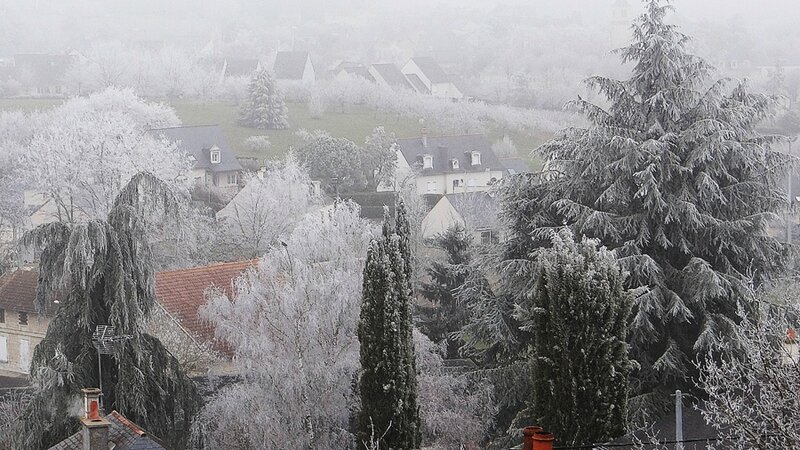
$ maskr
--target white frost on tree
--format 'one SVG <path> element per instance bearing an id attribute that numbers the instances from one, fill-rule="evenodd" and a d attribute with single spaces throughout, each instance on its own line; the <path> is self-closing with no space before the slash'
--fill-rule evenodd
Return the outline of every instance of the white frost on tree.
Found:
<path id="1" fill-rule="evenodd" d="M 271 73 L 262 69 L 253 76 L 248 89 L 248 98 L 242 106 L 240 112 L 240 124 L 247 126 L 260 129 L 285 129 L 289 128 L 287 109 L 283 95 L 279 90 Z"/>

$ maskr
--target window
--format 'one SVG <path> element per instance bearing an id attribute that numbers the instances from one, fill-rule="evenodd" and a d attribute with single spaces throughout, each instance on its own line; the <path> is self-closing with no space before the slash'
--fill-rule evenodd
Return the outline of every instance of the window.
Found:
<path id="1" fill-rule="evenodd" d="M 235 173 L 229 173 L 227 176 L 227 180 L 229 185 L 233 185 L 237 184 L 237 174 Z"/>
<path id="2" fill-rule="evenodd" d="M 489 230 L 481 231 L 481 245 L 498 244 L 499 242 L 499 237 L 496 231 Z"/>
<path id="3" fill-rule="evenodd" d="M 462 180 L 456 179 L 454 180 L 453 181 L 453 188 L 455 189 L 462 186 Z"/>
<path id="4" fill-rule="evenodd" d="M 472 166 L 481 165 L 481 156 L 480 152 L 473 151 L 471 154 L 471 162 Z"/>
<path id="5" fill-rule="evenodd" d="M 460 164 L 458 159 L 454 159 L 452 160 L 451 161 L 452 169 L 459 169 L 459 164 Z"/>
<path id="6" fill-rule="evenodd" d="M 436 181 L 428 181 L 427 184 L 427 188 L 426 192 L 429 193 L 437 193 L 437 185 Z"/>
<path id="7" fill-rule="evenodd" d="M 220 163 L 221 159 L 221 156 L 220 151 L 211 151 L 210 154 L 210 159 L 213 164 Z"/>
<path id="8" fill-rule="evenodd" d="M 5 310 L 2 308 L 0 308 L 0 324 L 5 323 Z"/>
<path id="9" fill-rule="evenodd" d="M 0 335 L 0 362 L 8 362 L 8 356 L 7 337 L 2 335 Z"/>
<path id="10" fill-rule="evenodd" d="M 433 168 L 433 156 L 431 155 L 424 155 L 423 158 L 423 169 L 429 169 Z"/>
<path id="11" fill-rule="evenodd" d="M 30 360 L 30 342 L 26 339 L 20 339 L 19 346 L 19 368 L 26 371 L 29 370 Z"/>
<path id="12" fill-rule="evenodd" d="M 19 324 L 22 325 L 28 325 L 28 316 L 27 312 L 19 312 Z"/>

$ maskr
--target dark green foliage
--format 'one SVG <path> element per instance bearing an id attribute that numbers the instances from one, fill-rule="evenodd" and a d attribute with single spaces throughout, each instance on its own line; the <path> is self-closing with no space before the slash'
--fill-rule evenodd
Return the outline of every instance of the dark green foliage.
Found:
<path id="1" fill-rule="evenodd" d="M 263 69 L 255 72 L 248 89 L 248 98 L 241 107 L 239 123 L 245 126 L 260 129 L 270 129 L 277 130 L 289 128 L 288 119 L 288 112 L 283 95 L 277 87 L 272 75 L 269 71 Z"/>
<path id="2" fill-rule="evenodd" d="M 438 344 L 447 340 L 447 356 L 451 358 L 457 357 L 460 340 L 452 334 L 458 332 L 468 322 L 468 307 L 456 299 L 456 292 L 465 283 L 468 269 L 467 264 L 471 261 L 469 250 L 471 238 L 463 227 L 454 226 L 434 238 L 433 245 L 446 253 L 446 262 L 432 261 L 426 271 L 431 281 L 422 283 L 420 293 L 433 303 L 433 307 L 419 307 L 420 319 L 419 329 L 424 333 L 434 342 Z"/>
<path id="3" fill-rule="evenodd" d="M 45 449 L 76 431 L 78 422 L 71 409 L 79 398 L 81 388 L 99 387 L 97 372 L 97 353 L 90 341 L 97 324 L 115 325 L 117 334 L 132 337 L 119 345 L 115 354 L 102 356 L 104 405 L 106 411 L 116 410 L 174 447 L 180 446 L 201 401 L 193 383 L 184 373 L 178 362 L 159 341 L 143 332 L 143 324 L 155 301 L 151 250 L 147 244 L 142 216 L 154 208 L 174 209 L 176 200 L 162 182 L 151 175 L 143 173 L 135 176 L 119 194 L 107 219 L 71 224 L 58 222 L 44 225 L 28 233 L 24 238 L 27 243 L 42 249 L 37 302 L 42 313 L 57 306 L 45 337 L 35 349 L 31 366 L 31 375 L 37 388 L 35 395 L 16 426 L 15 449 Z M 56 295 L 61 299 L 58 305 L 52 304 Z"/>
<path id="4" fill-rule="evenodd" d="M 358 420 L 358 438 L 360 442 L 369 442 L 372 436 L 383 437 L 380 442 L 380 448 L 399 450 L 419 448 L 421 441 L 421 425 L 417 403 L 417 390 L 415 354 L 412 335 L 411 305 L 413 293 L 411 284 L 410 261 L 409 226 L 404 205 L 399 202 L 394 228 L 389 222 L 389 217 L 385 218 L 383 237 L 370 243 L 364 272 L 363 291 L 363 301 L 358 332 L 360 346 L 361 375 L 359 385 L 361 397 L 361 407 Z"/>
<path id="5" fill-rule="evenodd" d="M 628 376 L 631 368 L 626 341 L 627 320 L 631 306 L 631 294 L 624 289 L 624 278 L 612 254 L 592 241 L 585 239 L 579 243 L 574 242 L 573 234 L 567 230 L 553 237 L 552 247 L 537 252 L 532 275 L 533 283 L 518 316 L 533 337 L 528 348 L 533 399 L 529 413 L 535 423 L 554 433 L 561 445 L 581 445 L 604 442 L 624 434 L 628 393 Z"/>
<path id="6" fill-rule="evenodd" d="M 366 184 L 366 180 L 362 167 L 361 154 L 362 150 L 353 142 L 347 139 L 324 136 L 318 136 L 297 151 L 298 162 L 306 168 L 311 178 L 320 181 L 328 192 L 334 194 L 343 191 L 362 190 Z"/>
<path id="7" fill-rule="evenodd" d="M 623 269 L 629 272 L 628 286 L 648 289 L 634 300 L 630 338 L 633 355 L 642 368 L 635 375 L 635 406 L 655 408 L 668 404 L 666 394 L 677 388 L 692 390 L 688 379 L 696 374 L 694 358 L 720 348 L 736 349 L 735 327 L 740 309 L 750 310 L 751 286 L 783 269 L 787 260 L 784 247 L 764 232 L 768 224 L 785 205 L 785 195 L 781 192 L 791 157 L 770 149 L 774 139 L 760 135 L 754 128 L 769 115 L 771 98 L 750 94 L 742 84 L 729 88 L 726 81 L 709 81 L 710 66 L 685 51 L 686 37 L 664 22 L 669 8 L 662 0 L 648 0 L 645 13 L 634 24 L 634 43 L 621 51 L 623 61 L 633 65 L 631 79 L 620 81 L 596 76 L 587 81 L 609 99 L 607 109 L 579 99 L 572 104 L 590 120 L 587 128 L 569 128 L 538 150 L 549 169 L 542 175 L 517 176 L 506 189 L 504 213 L 511 226 L 511 238 L 505 245 L 505 270 L 513 294 L 531 280 L 515 276 L 513 261 L 526 257 L 544 244 L 554 228 L 566 225 L 578 236 L 594 237 L 616 254 Z"/>

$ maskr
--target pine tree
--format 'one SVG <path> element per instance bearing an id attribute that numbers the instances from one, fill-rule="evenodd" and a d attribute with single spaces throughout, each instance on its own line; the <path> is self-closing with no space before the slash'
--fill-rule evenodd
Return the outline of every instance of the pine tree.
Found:
<path id="1" fill-rule="evenodd" d="M 773 139 L 760 135 L 754 127 L 768 115 L 771 98 L 750 94 L 742 83 L 730 88 L 725 80 L 709 83 L 710 66 L 684 49 L 688 38 L 664 21 L 670 7 L 664 0 L 646 0 L 647 11 L 634 23 L 634 43 L 620 51 L 624 62 L 633 64 L 631 79 L 620 81 L 596 76 L 587 82 L 609 98 L 607 109 L 579 99 L 572 104 L 587 116 L 589 127 L 568 129 L 538 150 L 548 164 L 546 175 L 517 177 L 507 190 L 504 212 L 511 224 L 511 238 L 506 244 L 504 258 L 509 262 L 526 258 L 537 246 L 546 246 L 553 229 L 566 225 L 577 234 L 598 238 L 602 244 L 615 252 L 624 270 L 629 271 L 628 286 L 648 288 L 634 301 L 630 336 L 633 355 L 642 368 L 636 375 L 636 405 L 643 407 L 668 404 L 665 394 L 676 388 L 690 389 L 687 380 L 695 374 L 695 357 L 725 346 L 736 347 L 733 331 L 739 308 L 750 309 L 751 287 L 785 267 L 786 260 L 783 246 L 764 232 L 768 223 L 786 204 L 781 189 L 790 158 L 769 148 Z M 518 289 L 529 281 L 508 270 L 507 276 Z"/>
<path id="2" fill-rule="evenodd" d="M 60 301 L 44 338 L 35 349 L 31 365 L 31 373 L 36 389 L 34 397 L 18 421 L 15 436 L 15 448 L 26 449 L 48 448 L 77 430 L 77 422 L 71 409 L 82 388 L 99 386 L 97 353 L 90 340 L 97 325 L 113 325 L 116 334 L 129 337 L 119 343 L 114 354 L 101 356 L 103 400 L 105 411 L 117 410 L 155 435 L 178 447 L 186 437 L 191 419 L 202 403 L 193 383 L 183 371 L 178 362 L 158 340 L 143 331 L 145 321 L 155 302 L 153 261 L 150 249 L 146 242 L 143 214 L 152 206 L 170 210 L 176 206 L 176 200 L 161 181 L 147 173 L 139 173 L 120 192 L 106 220 L 93 220 L 76 224 L 59 222 L 43 225 L 25 235 L 25 242 L 42 249 L 37 297 L 38 308 L 44 313 L 56 298 Z"/>
<path id="3" fill-rule="evenodd" d="M 369 442 L 372 436 L 382 436 L 381 448 L 400 450 L 419 448 L 421 441 L 420 417 L 416 398 L 417 394 L 416 367 L 412 331 L 411 309 L 412 293 L 410 263 L 409 226 L 404 205 L 400 201 L 393 228 L 386 213 L 382 238 L 371 242 L 368 250 L 364 273 L 362 306 L 358 333 L 360 344 L 361 375 L 359 384 L 361 400 L 358 423 L 360 441 Z"/>
<path id="4" fill-rule="evenodd" d="M 432 261 L 426 271 L 430 281 L 422 284 L 420 293 L 433 303 L 432 307 L 419 307 L 421 319 L 420 330 L 434 342 L 438 344 L 447 340 L 447 353 L 450 358 L 458 357 L 459 338 L 452 337 L 452 333 L 458 332 L 468 321 L 468 310 L 456 297 L 457 290 L 465 283 L 470 259 L 469 249 L 471 242 L 471 238 L 463 227 L 454 226 L 434 238 L 433 245 L 446 253 L 446 262 Z"/>
<path id="5" fill-rule="evenodd" d="M 287 108 L 282 94 L 277 87 L 271 73 L 263 68 L 255 73 L 249 85 L 248 92 L 248 98 L 241 108 L 239 123 L 245 126 L 261 129 L 289 129 Z"/>
<path id="6" fill-rule="evenodd" d="M 553 236 L 552 247 L 537 251 L 532 277 L 533 285 L 518 316 L 524 327 L 532 333 L 528 357 L 531 367 L 532 400 L 529 411 L 533 421 L 556 435 L 561 445 L 582 445 L 608 441 L 623 434 L 625 429 L 628 393 L 628 376 L 631 368 L 626 341 L 627 321 L 631 305 L 631 294 L 624 289 L 624 277 L 610 251 L 597 247 L 597 241 L 585 239 L 577 244 L 569 229 Z"/>

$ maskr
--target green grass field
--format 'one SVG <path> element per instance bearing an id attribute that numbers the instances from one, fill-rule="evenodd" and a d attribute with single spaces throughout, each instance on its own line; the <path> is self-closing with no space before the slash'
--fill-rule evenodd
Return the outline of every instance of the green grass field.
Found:
<path id="1" fill-rule="evenodd" d="M 288 103 L 290 130 L 258 130 L 237 125 L 238 109 L 236 105 L 221 103 L 205 103 L 185 101 L 174 101 L 170 103 L 175 109 L 178 116 L 184 125 L 219 125 L 223 130 L 237 156 L 254 157 L 261 161 L 282 158 L 290 147 L 302 146 L 302 140 L 294 133 L 301 128 L 310 131 L 318 129 L 327 131 L 335 137 L 347 138 L 359 144 L 363 143 L 365 138 L 376 126 L 384 126 L 388 132 L 394 132 L 397 138 L 419 136 L 420 132 L 419 124 L 416 119 L 378 113 L 364 106 L 348 106 L 341 110 L 337 107 L 330 107 L 320 119 L 312 118 L 306 105 L 302 103 Z M 541 165 L 537 158 L 529 156 L 530 151 L 552 137 L 546 133 L 532 135 L 511 131 L 510 136 L 522 157 L 528 159 L 532 169 L 539 169 Z M 29 111 L 47 109 L 62 103 L 63 99 L 6 99 L 0 98 L 0 110 L 16 110 Z M 272 145 L 266 153 L 255 154 L 244 144 L 247 138 L 256 135 L 267 135 Z M 488 134 L 491 143 L 502 138 L 502 131 L 494 127 L 489 127 Z M 433 135 L 440 134 L 435 128 L 429 131 Z"/>

